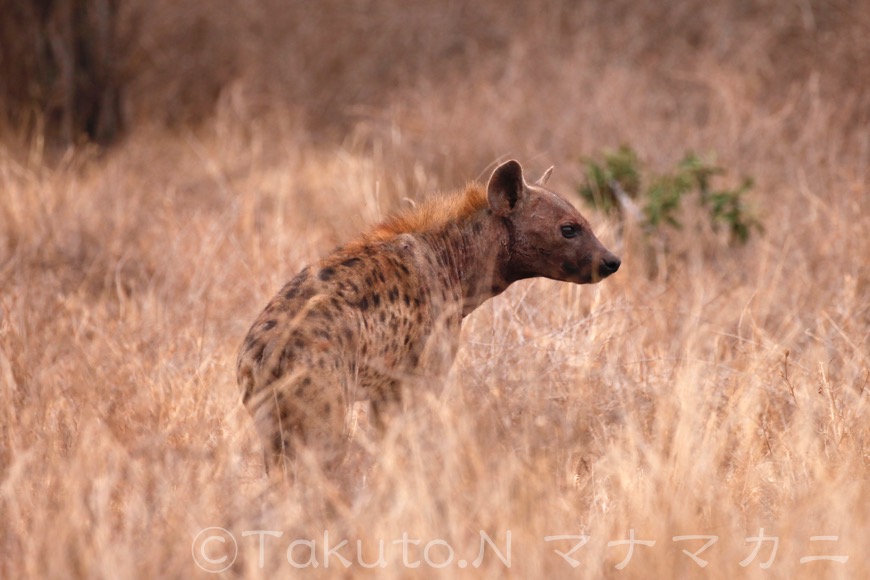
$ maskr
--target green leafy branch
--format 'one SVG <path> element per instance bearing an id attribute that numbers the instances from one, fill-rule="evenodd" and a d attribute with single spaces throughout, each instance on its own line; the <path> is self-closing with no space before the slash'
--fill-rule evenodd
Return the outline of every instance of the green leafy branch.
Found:
<path id="1" fill-rule="evenodd" d="M 657 231 L 665 225 L 678 229 L 683 228 L 678 215 L 684 199 L 695 191 L 699 203 L 707 210 L 713 228 L 727 226 L 732 240 L 745 243 L 753 231 L 763 232 L 762 225 L 745 200 L 753 186 L 752 178 L 744 178 L 738 187 L 727 189 L 716 189 L 712 186 L 713 178 L 724 173 L 722 168 L 703 159 L 693 152 L 688 152 L 672 172 L 643 178 L 641 172 L 641 164 L 635 152 L 626 145 L 613 152 L 605 152 L 603 162 L 586 159 L 586 180 L 579 188 L 580 196 L 594 207 L 609 213 L 619 212 L 623 217 L 629 215 L 640 222 L 646 231 Z"/>

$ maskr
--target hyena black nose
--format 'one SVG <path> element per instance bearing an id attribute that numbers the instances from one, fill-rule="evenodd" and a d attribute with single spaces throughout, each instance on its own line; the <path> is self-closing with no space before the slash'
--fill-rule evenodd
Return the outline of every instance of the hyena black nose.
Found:
<path id="1" fill-rule="evenodd" d="M 615 273 L 619 268 L 621 264 L 621 260 L 613 254 L 608 252 L 602 258 L 599 268 L 599 275 L 603 278 Z"/>

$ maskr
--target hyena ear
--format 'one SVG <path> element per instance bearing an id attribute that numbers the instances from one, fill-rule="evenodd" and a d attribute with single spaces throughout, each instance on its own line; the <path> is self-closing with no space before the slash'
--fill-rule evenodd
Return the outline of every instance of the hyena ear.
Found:
<path id="1" fill-rule="evenodd" d="M 518 161 L 510 160 L 498 166 L 494 171 L 487 185 L 487 193 L 489 206 L 496 214 L 504 217 L 508 216 L 526 192 L 526 185 L 523 178 L 522 168 Z"/>
<path id="2" fill-rule="evenodd" d="M 544 186 L 548 181 L 553 171 L 554 166 L 550 166 L 539 179 L 535 182 L 534 186 Z"/>

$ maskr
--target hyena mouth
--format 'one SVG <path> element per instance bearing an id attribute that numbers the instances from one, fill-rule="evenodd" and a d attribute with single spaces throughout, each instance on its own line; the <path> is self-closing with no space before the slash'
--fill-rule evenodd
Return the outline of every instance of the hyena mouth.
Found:
<path id="1" fill-rule="evenodd" d="M 580 266 L 567 261 L 562 264 L 563 270 L 568 274 L 572 275 L 580 273 Z"/>
<path id="2" fill-rule="evenodd" d="M 581 265 L 565 261 L 562 265 L 562 269 L 568 275 L 566 276 L 573 279 L 580 284 L 588 284 L 594 281 L 591 273 L 581 273 L 585 268 Z"/>
<path id="3" fill-rule="evenodd" d="M 573 264 L 570 262 L 562 262 L 562 270 L 570 276 L 573 276 L 580 273 L 580 268 L 577 264 Z"/>

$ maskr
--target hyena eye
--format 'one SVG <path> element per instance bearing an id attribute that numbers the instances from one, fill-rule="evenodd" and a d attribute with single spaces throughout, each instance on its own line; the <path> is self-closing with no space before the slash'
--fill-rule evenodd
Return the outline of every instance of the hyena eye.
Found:
<path id="1" fill-rule="evenodd" d="M 566 238 L 572 238 L 577 236 L 579 232 L 576 226 L 568 224 L 561 226 L 561 231 L 562 235 Z"/>

